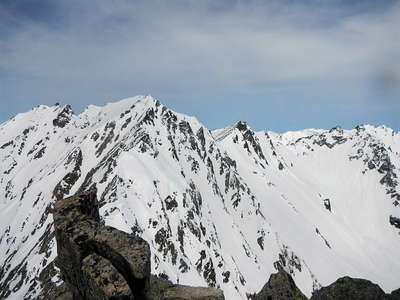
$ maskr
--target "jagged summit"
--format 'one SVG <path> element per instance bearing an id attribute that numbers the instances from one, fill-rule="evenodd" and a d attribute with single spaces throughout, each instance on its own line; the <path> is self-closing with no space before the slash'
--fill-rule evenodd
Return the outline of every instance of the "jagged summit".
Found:
<path id="1" fill-rule="evenodd" d="M 75 117 L 75 120 L 79 119 L 86 120 L 94 118 L 93 121 L 106 120 L 127 114 L 134 108 L 136 112 L 142 110 L 150 109 L 156 107 L 160 107 L 164 110 L 170 111 L 175 115 L 190 121 L 194 121 L 200 123 L 195 117 L 189 116 L 171 111 L 158 100 L 150 95 L 139 95 L 137 96 L 125 98 L 115 102 L 110 102 L 102 106 L 92 105 L 87 106 L 84 111 L 77 115 L 74 113 L 73 109 L 69 104 L 62 106 L 56 102 L 53 106 L 41 105 L 33 108 L 27 112 L 18 114 L 10 120 L 2 124 L 2 126 L 9 122 L 27 120 L 40 120 L 44 115 L 48 116 L 54 114 L 58 114 L 63 112 Z M 319 135 L 327 131 L 331 133 L 336 132 L 365 132 L 376 135 L 391 136 L 397 135 L 399 133 L 384 125 L 375 126 L 368 124 L 357 125 L 354 129 L 342 129 L 339 125 L 328 130 L 322 129 L 308 129 L 278 133 L 271 131 L 253 131 L 259 133 L 265 133 L 286 143 L 293 142 L 302 137 L 308 137 L 314 135 Z M 224 139 L 227 136 L 235 129 L 240 131 L 247 130 L 252 130 L 246 121 L 240 120 L 224 128 L 212 130 L 212 134 L 217 141 Z"/>
<path id="2" fill-rule="evenodd" d="M 222 288 L 227 299 L 246 299 L 246 295 L 258 292 L 276 269 L 274 263 L 278 260 L 304 294 L 310 298 L 313 291 L 343 276 L 366 278 L 380 285 L 387 292 L 397 288 L 400 271 L 399 237 L 400 209 L 400 135 L 389 128 L 365 125 L 348 130 L 338 128 L 330 130 L 314 129 L 279 134 L 267 131 L 254 131 L 245 122 L 238 122 L 224 129 L 210 131 L 195 118 L 174 112 L 149 96 L 138 96 L 100 107 L 90 106 L 79 114 L 72 113 L 72 108 L 65 106 L 41 106 L 0 125 L 0 299 L 35 299 L 48 279 L 60 284 L 59 272 L 53 263 L 57 254 L 51 210 L 55 201 L 95 187 L 99 201 L 101 222 L 128 233 L 135 233 L 148 242 L 151 250 L 151 272 L 175 283 L 200 286 L 213 286 Z"/>
<path id="3" fill-rule="evenodd" d="M 212 134 L 217 141 L 220 141 L 224 139 L 228 136 L 234 131 L 237 130 L 242 131 L 240 130 L 245 130 L 250 129 L 250 128 L 245 121 L 236 121 L 236 122 L 227 127 L 220 129 L 216 129 L 212 131 Z"/>
<path id="4" fill-rule="evenodd" d="M 104 113 L 114 114 L 119 114 L 130 109 L 133 107 L 137 106 L 141 109 L 145 109 L 154 106 L 159 105 L 159 102 L 150 95 L 144 96 L 143 94 L 138 96 L 125 98 L 115 102 L 110 102 L 102 106 L 90 105 L 84 110 L 83 114 L 87 114 L 98 113 L 98 111 L 102 111 Z"/>

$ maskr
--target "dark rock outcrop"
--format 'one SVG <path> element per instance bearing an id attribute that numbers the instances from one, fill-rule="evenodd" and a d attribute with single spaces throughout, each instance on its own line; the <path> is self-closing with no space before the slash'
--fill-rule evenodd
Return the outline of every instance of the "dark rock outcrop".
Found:
<path id="1" fill-rule="evenodd" d="M 71 299 L 75 300 L 98 299 L 128 300 L 132 299 L 155 300 L 191 299 L 196 300 L 224 300 L 222 291 L 212 288 L 200 288 L 175 285 L 165 280 L 150 275 L 150 249 L 147 242 L 134 234 L 129 234 L 108 226 L 104 226 L 100 221 L 96 191 L 92 190 L 68 198 L 56 201 L 53 212 L 58 254 L 56 263 L 60 270 L 64 283 L 50 295 L 48 295 L 48 299 Z"/>
<path id="2" fill-rule="evenodd" d="M 213 288 L 207 287 L 202 287 L 194 288 L 189 286 L 177 285 L 173 285 L 165 291 L 160 299 L 165 300 L 209 300 L 224 299 L 222 291 Z"/>
<path id="3" fill-rule="evenodd" d="M 64 128 L 70 121 L 73 114 L 73 113 L 72 109 L 70 105 L 66 105 L 53 121 L 53 125 L 56 127 Z"/>
<path id="4" fill-rule="evenodd" d="M 398 289 L 397 289 L 391 292 L 390 296 L 389 294 L 390 298 L 388 299 L 395 300 L 400 300 L 400 288 Z"/>
<path id="5" fill-rule="evenodd" d="M 346 276 L 339 279 L 330 285 L 322 288 L 314 292 L 310 300 L 400 300 L 400 289 L 394 290 L 391 294 L 387 294 L 377 285 L 367 280 L 363 279 L 351 278 Z M 279 273 L 272 274 L 267 282 L 259 293 L 255 295 L 248 295 L 248 298 L 252 300 L 281 300 L 298 299 L 305 300 L 308 298 L 298 289 L 290 275 L 278 265 Z"/>
<path id="6" fill-rule="evenodd" d="M 331 212 L 331 206 L 330 199 L 324 199 L 323 202 L 324 200 L 324 204 L 325 208 Z"/>
<path id="7" fill-rule="evenodd" d="M 399 229 L 400 229 L 400 218 L 395 217 L 391 216 L 390 216 L 389 220 L 390 224 L 394 226 Z"/>
<path id="8" fill-rule="evenodd" d="M 383 290 L 377 285 L 367 280 L 347 277 L 342 277 L 330 285 L 319 290 L 313 293 L 311 300 L 346 300 L 350 299 L 355 300 L 393 300 L 398 299 L 394 291 L 391 295 L 385 294 Z"/>
<path id="9" fill-rule="evenodd" d="M 300 300 L 307 300 L 307 298 L 297 287 L 294 281 L 290 275 L 286 271 L 281 268 L 280 267 L 278 273 L 272 274 L 267 282 L 258 294 L 255 295 L 249 298 L 255 300 L 293 300 L 291 299 Z"/>
<path id="10" fill-rule="evenodd" d="M 149 298 L 153 300 L 221 300 L 225 299 L 222 291 L 214 288 L 205 287 L 201 287 L 195 288 L 187 286 L 180 285 L 176 285 L 165 279 L 157 276 L 151 275 L 150 282 L 151 290 L 150 288 Z"/>
<path id="11" fill-rule="evenodd" d="M 125 233 L 114 228 L 101 225 L 98 210 L 96 192 L 90 191 L 79 195 L 56 201 L 54 208 L 54 220 L 56 235 L 58 255 L 57 262 L 64 280 L 71 288 L 74 295 L 77 299 L 114 299 L 144 299 L 149 284 L 150 264 L 150 250 L 147 242 L 136 236 Z"/>

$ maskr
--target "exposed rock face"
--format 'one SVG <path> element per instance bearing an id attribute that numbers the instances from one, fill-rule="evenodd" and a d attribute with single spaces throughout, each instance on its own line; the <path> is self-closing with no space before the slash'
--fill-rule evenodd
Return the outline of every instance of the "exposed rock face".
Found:
<path id="1" fill-rule="evenodd" d="M 62 277 L 65 283 L 49 297 L 53 299 L 103 299 L 124 300 L 135 299 L 152 300 L 163 299 L 224 300 L 223 292 L 213 288 L 198 288 L 175 285 L 167 281 L 155 277 L 150 281 L 150 249 L 148 243 L 140 237 L 101 224 L 98 209 L 98 205 L 95 189 L 65 199 L 56 201 L 54 207 L 54 220 L 58 253 L 57 264 L 61 271 Z"/>
<path id="2" fill-rule="evenodd" d="M 390 295 L 386 295 L 382 289 L 377 285 L 367 280 L 363 279 L 359 279 L 347 277 L 340 278 L 330 285 L 322 288 L 314 293 L 310 300 L 345 300 L 349 299 L 356 300 L 368 300 L 399 299 L 395 294 L 395 292 Z"/>
<path id="3" fill-rule="evenodd" d="M 320 289 L 314 292 L 310 300 L 394 300 L 400 300 L 400 289 L 395 290 L 390 294 L 385 294 L 383 290 L 377 285 L 367 280 L 353 278 L 347 277 L 340 278 L 329 286 Z M 271 275 L 269 280 L 258 294 L 254 295 L 249 295 L 249 299 L 254 300 L 281 300 L 298 299 L 304 300 L 308 299 L 296 286 L 291 276 L 284 270 L 280 267 L 278 273 Z"/>
<path id="4" fill-rule="evenodd" d="M 390 294 L 391 298 L 389 298 L 393 300 L 397 299 L 395 300 L 400 300 L 400 288 L 398 289 L 397 289 L 391 292 L 393 293 Z"/>
<path id="5" fill-rule="evenodd" d="M 73 114 L 73 113 L 72 109 L 70 105 L 67 105 L 58 115 L 53 121 L 53 125 L 57 127 L 64 128 L 70 121 Z"/>
<path id="6" fill-rule="evenodd" d="M 391 225 L 395 226 L 395 227 L 400 229 L 400 218 L 395 217 L 391 216 L 390 216 L 389 220 Z"/>
<path id="7" fill-rule="evenodd" d="M 280 268 L 278 273 L 272 274 L 269 279 L 260 292 L 251 299 L 258 300 L 290 300 L 294 299 L 299 300 L 306 300 L 307 298 L 303 294 L 297 287 L 291 276 L 287 272 Z"/>
<path id="8" fill-rule="evenodd" d="M 110 299 L 110 297 L 118 297 L 114 299 L 132 299 L 137 298 L 144 299 L 149 282 L 150 266 L 150 250 L 147 242 L 136 236 L 125 233 L 114 228 L 101 225 L 98 210 L 97 198 L 95 192 L 91 191 L 59 201 L 55 203 L 54 217 L 58 254 L 57 264 L 61 271 L 64 280 L 72 287 L 74 295 L 78 298 L 87 299 Z"/>
<path id="9" fill-rule="evenodd" d="M 174 285 L 167 290 L 164 294 L 162 298 L 164 300 L 191 300 L 189 299 L 198 300 L 214 300 L 218 299 L 219 300 L 224 298 L 222 291 L 212 288 L 204 287 L 200 287 L 195 289 L 192 287 L 186 286 Z"/>
<path id="10" fill-rule="evenodd" d="M 150 285 L 151 289 L 148 295 L 149 299 L 154 300 L 223 300 L 225 299 L 222 291 L 218 289 L 213 288 L 201 287 L 192 287 L 180 285 L 176 285 L 169 281 L 161 277 L 158 277 L 154 275 L 151 275 L 150 280 Z"/>

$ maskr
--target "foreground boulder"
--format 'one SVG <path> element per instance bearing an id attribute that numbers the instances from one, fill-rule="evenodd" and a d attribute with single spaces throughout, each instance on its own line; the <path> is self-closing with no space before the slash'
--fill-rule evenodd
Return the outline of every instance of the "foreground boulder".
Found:
<path id="1" fill-rule="evenodd" d="M 149 245 L 141 238 L 118 230 L 114 228 L 101 225 L 96 194 L 93 190 L 82 194 L 57 201 L 54 206 L 54 220 L 58 254 L 57 264 L 61 271 L 63 279 L 69 286 L 74 296 L 78 299 L 108 299 L 112 297 L 116 299 L 144 299 L 149 286 L 150 262 L 150 252 Z"/>
<path id="2" fill-rule="evenodd" d="M 298 289 L 293 279 L 284 269 L 280 267 L 278 273 L 272 274 L 267 282 L 259 293 L 253 296 L 251 299 L 258 300 L 287 300 L 291 299 L 300 300 L 307 300 L 303 293 Z"/>
<path id="3" fill-rule="evenodd" d="M 56 265 L 60 268 L 62 278 L 65 283 L 52 295 L 48 295 L 48 299 L 62 299 L 87 300 L 98 299 L 129 300 L 133 299 L 150 300 L 176 300 L 180 299 L 203 300 L 225 300 L 222 291 L 212 288 L 200 288 L 175 285 L 167 281 L 150 275 L 150 249 L 148 243 L 138 236 L 120 231 L 112 227 L 102 225 L 100 221 L 96 191 L 92 190 L 65 199 L 56 201 L 53 212 L 58 254 Z"/>

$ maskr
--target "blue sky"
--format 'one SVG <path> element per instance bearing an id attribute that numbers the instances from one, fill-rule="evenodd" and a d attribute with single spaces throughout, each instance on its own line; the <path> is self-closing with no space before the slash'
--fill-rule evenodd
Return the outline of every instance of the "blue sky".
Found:
<path id="1" fill-rule="evenodd" d="M 337 125 L 348 128 L 367 123 L 377 125 L 384 124 L 400 131 L 400 1 L 351 0 L 270 0 L 260 1 L 178 0 L 108 1 L 68 0 L 0 0 L 0 122 L 40 104 L 71 104 L 77 113 L 89 104 L 99 105 L 139 94 L 150 94 L 174 110 L 195 116 L 210 129 L 223 127 L 237 120 L 246 120 L 253 128 L 283 131 L 307 128 L 330 128 Z"/>

